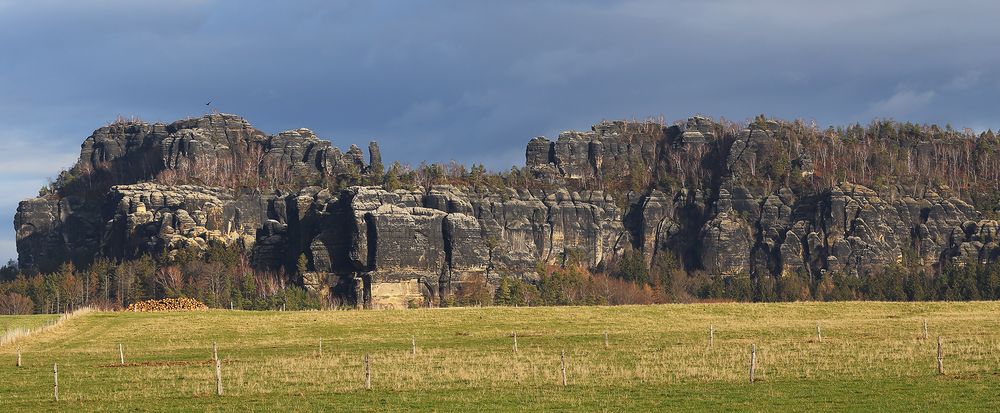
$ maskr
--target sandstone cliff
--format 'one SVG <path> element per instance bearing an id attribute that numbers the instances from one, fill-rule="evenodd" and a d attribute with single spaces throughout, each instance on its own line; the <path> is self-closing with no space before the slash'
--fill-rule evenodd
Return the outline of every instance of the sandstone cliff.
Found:
<path id="1" fill-rule="evenodd" d="M 628 249 L 641 250 L 649 262 L 659 253 L 678 257 L 687 271 L 704 271 L 714 276 L 785 276 L 799 272 L 815 278 L 829 271 L 858 275 L 909 259 L 930 269 L 952 260 L 992 260 L 999 254 L 998 224 L 970 205 L 968 197 L 942 183 L 924 183 L 892 176 L 874 188 L 831 177 L 821 149 L 829 143 L 804 143 L 788 137 L 788 124 L 763 120 L 738 129 L 699 116 L 671 126 L 650 122 L 604 122 L 585 132 L 564 132 L 554 142 L 540 136 L 527 143 L 525 170 L 531 182 L 503 188 L 443 185 L 391 190 L 365 184 L 382 183 L 383 165 L 377 144 L 369 145 L 367 163 L 363 151 L 354 145 L 345 153 L 304 128 L 268 136 L 237 116 L 217 114 L 168 124 L 121 122 L 99 129 L 84 141 L 79 162 L 47 195 L 21 202 L 15 220 L 20 266 L 50 272 L 67 259 L 84 266 L 98 254 L 125 260 L 144 254 L 167 257 L 181 249 L 203 250 L 211 243 L 235 245 L 248 253 L 257 267 L 284 269 L 299 283 L 359 303 L 387 306 L 436 304 L 440 296 L 477 279 L 493 284 L 502 275 L 532 279 L 539 263 L 559 264 L 572 260 L 600 269 Z M 305 255 L 307 270 L 295 275 L 296 260 Z M 909 150 L 918 154 L 927 147 L 916 141 Z"/>

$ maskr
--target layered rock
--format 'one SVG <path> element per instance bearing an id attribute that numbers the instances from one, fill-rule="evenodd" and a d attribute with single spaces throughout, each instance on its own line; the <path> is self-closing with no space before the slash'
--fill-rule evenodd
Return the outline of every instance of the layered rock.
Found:
<path id="1" fill-rule="evenodd" d="M 362 152 L 354 145 L 346 155 L 307 129 L 299 129 L 269 136 L 251 126 L 246 120 L 235 115 L 213 114 L 168 124 L 136 121 L 119 121 L 96 130 L 81 145 L 80 158 L 55 192 L 20 204 L 14 225 L 19 232 L 18 239 L 19 262 L 26 270 L 53 271 L 67 259 L 83 266 L 102 252 L 102 229 L 115 213 L 104 204 L 107 195 L 115 196 L 112 187 L 151 180 L 167 170 L 175 176 L 193 173 L 200 168 L 208 178 L 224 173 L 254 175 L 260 168 L 262 184 L 304 185 L 360 176 L 375 170 L 365 163 Z M 381 162 L 377 144 L 372 143 L 372 159 Z"/>
<path id="2" fill-rule="evenodd" d="M 563 181 L 591 183 L 615 180 L 630 173 L 650 174 L 657 160 L 657 148 L 665 133 L 665 129 L 657 124 L 615 121 L 602 123 L 594 126 L 591 131 L 584 132 L 570 131 L 561 133 L 556 142 L 551 142 L 543 137 L 538 137 L 529 142 L 526 152 L 526 167 L 543 180 L 552 181 L 557 178 Z"/>
<path id="3" fill-rule="evenodd" d="M 40 263 L 56 263 L 67 262 L 69 253 L 66 242 L 62 235 L 62 230 L 64 222 L 60 200 L 49 199 L 40 197 L 23 201 L 18 206 L 14 221 L 16 232 L 17 248 L 19 255 L 19 267 L 24 268 L 38 268 Z"/>
<path id="4" fill-rule="evenodd" d="M 600 193 L 589 193 L 585 196 L 562 191 L 550 194 L 509 191 L 506 195 L 470 193 L 451 186 L 436 186 L 427 191 L 389 191 L 372 187 L 354 187 L 340 192 L 335 199 L 318 200 L 312 203 L 301 218 L 285 216 L 278 224 L 289 226 L 288 221 L 312 220 L 311 231 L 294 236 L 308 239 L 312 270 L 334 273 L 361 283 L 360 292 L 374 306 L 400 306 L 436 303 L 441 295 L 461 288 L 464 283 L 484 278 L 494 282 L 501 274 L 532 279 L 538 262 L 561 263 L 570 257 L 595 266 L 621 251 L 623 232 L 617 210 Z M 294 245 L 294 241 L 284 238 L 279 244 Z M 404 294 L 400 291 L 420 291 L 420 295 Z"/>
<path id="5" fill-rule="evenodd" d="M 103 232 L 101 250 L 104 255 L 129 259 L 145 254 L 154 255 L 165 251 L 169 254 L 186 249 L 206 250 L 211 241 L 229 245 L 235 244 L 248 250 L 254 247 L 256 233 L 264 217 L 265 205 L 257 194 L 250 193 L 236 194 L 227 189 L 185 185 L 171 186 L 148 183 L 114 186 L 108 196 L 108 209 L 111 213 Z"/>
<path id="6" fill-rule="evenodd" d="M 67 180 L 52 194 L 22 202 L 15 217 L 21 267 L 49 271 L 68 260 L 84 265 L 99 254 L 125 260 L 142 254 L 169 255 L 183 249 L 203 250 L 215 242 L 247 249 L 255 266 L 293 273 L 293 281 L 361 305 L 392 307 L 439 304 L 442 297 L 476 281 L 494 285 L 502 275 L 534 280 L 538 264 L 605 266 L 628 248 L 641 251 L 649 263 L 659 254 L 675 255 L 687 271 L 704 271 L 714 276 L 785 276 L 798 273 L 818 277 L 827 272 L 862 275 L 910 258 L 931 269 L 951 260 L 988 262 L 1000 255 L 1000 226 L 943 186 L 916 190 L 885 186 L 878 190 L 844 181 L 816 191 L 805 191 L 773 176 L 812 177 L 814 156 L 781 136 L 779 122 L 756 122 L 744 130 L 727 132 L 708 118 L 698 117 L 670 126 L 654 123 L 604 122 L 585 132 L 563 132 L 555 142 L 539 136 L 526 145 L 526 168 L 538 180 L 530 188 L 480 189 L 440 185 L 413 190 L 388 190 L 378 187 L 338 185 L 379 180 L 385 169 L 376 143 L 368 145 L 368 157 L 354 144 L 345 153 L 305 128 L 268 135 L 233 115 L 210 115 L 169 124 L 117 123 L 97 130 L 84 142 L 74 174 L 93 172 L 107 179 L 97 181 Z M 286 183 L 277 190 L 230 189 L 201 185 L 167 185 L 147 182 L 165 170 L 179 172 L 189 165 L 231 162 L 249 166 L 271 165 L 267 179 Z M 306 271 L 297 273 L 299 257 L 306 258 Z"/>

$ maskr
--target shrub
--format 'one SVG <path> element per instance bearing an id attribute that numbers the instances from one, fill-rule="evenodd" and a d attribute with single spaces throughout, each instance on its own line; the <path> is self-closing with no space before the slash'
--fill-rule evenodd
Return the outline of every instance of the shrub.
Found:
<path id="1" fill-rule="evenodd" d="M 0 314 L 9 315 L 23 315 L 32 314 L 34 310 L 34 304 L 31 299 L 23 295 L 16 293 L 8 293 L 4 295 L 0 295 Z"/>
<path id="2" fill-rule="evenodd" d="M 465 306 L 481 306 L 493 304 L 493 294 L 486 282 L 485 277 L 470 275 L 462 275 L 460 279 L 453 297 L 448 301 L 450 305 Z"/>
<path id="3" fill-rule="evenodd" d="M 650 273 L 644 257 L 643 253 L 634 249 L 627 249 L 623 255 L 612 264 L 611 274 L 616 277 L 624 280 L 642 284 L 650 282 Z"/>
<path id="4" fill-rule="evenodd" d="M 504 276 L 501 280 L 495 294 L 494 304 L 502 306 L 531 306 L 540 304 L 540 294 L 536 286 L 523 280 Z"/>

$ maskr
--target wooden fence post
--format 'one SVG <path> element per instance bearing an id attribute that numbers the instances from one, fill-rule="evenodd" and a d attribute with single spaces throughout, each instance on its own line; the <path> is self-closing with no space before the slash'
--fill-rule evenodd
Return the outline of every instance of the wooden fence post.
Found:
<path id="1" fill-rule="evenodd" d="M 751 384 L 755 381 L 756 355 L 757 351 L 756 350 L 756 345 L 752 343 L 751 352 L 750 365 L 749 374 L 749 378 Z"/>
<path id="2" fill-rule="evenodd" d="M 54 364 L 53 368 L 54 378 L 54 397 L 55 401 L 59 401 L 59 394 L 58 373 L 58 369 L 57 364 Z"/>
<path id="3" fill-rule="evenodd" d="M 319 356 L 322 357 L 323 353 L 323 340 L 321 337 L 319 340 Z"/>
<path id="4" fill-rule="evenodd" d="M 823 340 L 821 329 L 821 325 L 818 321 L 816 327 L 817 338 L 819 342 L 822 342 Z"/>
<path id="5" fill-rule="evenodd" d="M 606 329 L 604 332 L 603 338 L 604 336 L 604 346 L 605 348 L 609 348 L 609 343 L 608 332 Z"/>
<path id="6" fill-rule="evenodd" d="M 513 336 L 513 351 L 514 353 L 518 353 L 518 345 L 516 331 L 514 331 L 512 332 Z"/>
<path id="7" fill-rule="evenodd" d="M 924 319 L 923 322 L 923 339 L 926 340 L 928 339 L 928 324 L 926 319 Z"/>
<path id="8" fill-rule="evenodd" d="M 714 325 L 710 325 L 710 334 L 709 339 L 710 348 L 714 348 Z"/>
<path id="9" fill-rule="evenodd" d="M 222 377 L 221 360 L 216 358 L 215 363 L 215 370 L 217 382 L 217 395 L 222 397 L 223 393 Z"/>
<path id="10" fill-rule="evenodd" d="M 562 384 L 565 388 L 567 385 L 567 377 L 566 368 L 565 357 L 565 353 L 564 349 L 561 353 L 561 366 Z"/>
<path id="11" fill-rule="evenodd" d="M 365 384 L 365 388 L 370 391 L 371 388 L 371 376 L 369 360 L 369 354 L 366 353 L 364 359 L 364 364 Z"/>
<path id="12" fill-rule="evenodd" d="M 217 343 L 213 341 L 213 351 L 212 356 L 215 363 L 215 370 L 217 382 L 217 395 L 222 397 L 223 393 L 222 379 L 221 364 L 221 360 L 218 355 L 217 348 Z"/>
<path id="13" fill-rule="evenodd" d="M 120 342 L 119 344 L 120 362 L 121 367 L 125 365 L 125 362 L 123 350 L 123 346 Z"/>
<path id="14" fill-rule="evenodd" d="M 937 345 L 937 359 L 938 375 L 944 375 L 943 363 L 943 359 L 942 338 L 941 336 L 938 336 Z"/>
<path id="15" fill-rule="evenodd" d="M 415 340 L 415 336 L 413 335 L 411 335 L 411 355 L 416 355 L 416 349 Z"/>
<path id="16" fill-rule="evenodd" d="M 21 349 L 20 346 L 17 350 L 17 362 L 16 366 L 18 367 L 22 367 L 22 360 L 21 353 Z"/>

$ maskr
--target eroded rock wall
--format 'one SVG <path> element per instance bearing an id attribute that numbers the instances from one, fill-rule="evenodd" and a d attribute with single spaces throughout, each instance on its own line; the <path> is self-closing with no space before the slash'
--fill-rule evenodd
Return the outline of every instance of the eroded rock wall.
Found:
<path id="1" fill-rule="evenodd" d="M 294 273 L 294 281 L 357 303 L 381 308 L 439 304 L 443 296 L 475 281 L 495 284 L 502 275 L 534 280 L 537 264 L 577 263 L 600 269 L 628 249 L 640 250 L 650 263 L 660 254 L 671 254 L 689 271 L 704 271 L 713 276 L 785 276 L 801 272 L 816 277 L 828 271 L 859 275 L 912 258 L 929 269 L 951 260 L 995 260 L 1000 252 L 998 226 L 946 187 L 904 188 L 887 184 L 877 190 L 845 181 L 812 191 L 768 178 L 777 167 L 802 180 L 813 177 L 813 155 L 780 135 L 778 122 L 755 123 L 744 130 L 724 133 L 721 126 L 702 116 L 669 126 L 652 123 L 604 122 L 585 132 L 563 132 L 555 142 L 539 136 L 526 144 L 526 168 L 540 184 L 530 188 L 480 189 L 439 185 L 416 190 L 387 190 L 377 186 L 354 186 L 334 191 L 330 177 L 381 177 L 384 167 L 378 146 L 372 142 L 366 154 L 353 144 L 345 153 L 304 128 L 268 136 L 237 116 L 218 114 L 166 124 L 118 123 L 97 130 L 83 143 L 76 171 L 95 171 L 109 178 L 89 192 L 81 190 L 84 180 L 68 181 L 54 193 L 20 203 L 15 221 L 21 267 L 52 271 L 67 260 L 84 264 L 99 254 L 125 260 L 143 254 L 171 254 L 181 249 L 203 249 L 215 242 L 247 249 L 255 266 Z M 186 163 L 244 160 L 251 155 L 279 166 L 299 184 L 292 190 L 236 190 L 203 185 L 168 185 L 147 182 L 164 170 L 179 170 Z M 298 257 L 305 256 L 308 269 L 296 275 Z"/>

